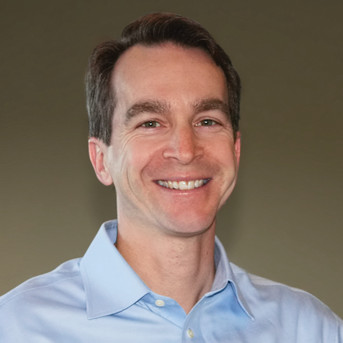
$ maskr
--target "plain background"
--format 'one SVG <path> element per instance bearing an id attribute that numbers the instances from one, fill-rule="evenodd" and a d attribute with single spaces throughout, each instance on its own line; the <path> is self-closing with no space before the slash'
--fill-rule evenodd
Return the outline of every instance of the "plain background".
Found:
<path id="1" fill-rule="evenodd" d="M 242 134 L 242 158 L 238 186 L 218 216 L 218 233 L 232 261 L 252 273 L 310 291 L 343 317 L 342 229 L 343 179 L 342 149 L 343 145 L 342 92 L 343 57 L 342 44 L 343 31 L 342 24 L 343 2 L 339 0 L 237 1 L 190 1 L 102 1 L 44 0 L 18 1 L 1 1 L 0 14 L 1 52 L 0 57 L 0 126 L 1 130 L 0 209 L 0 294 L 4 293 L 30 277 L 49 271 L 68 259 L 82 256 L 103 221 L 115 218 L 115 191 L 98 183 L 88 160 L 87 143 L 87 123 L 83 79 L 87 59 L 95 45 L 105 40 L 118 37 L 123 27 L 143 14 L 153 11 L 171 11 L 191 17 L 205 26 L 228 53 L 241 76 L 243 85 L 241 130 Z"/>

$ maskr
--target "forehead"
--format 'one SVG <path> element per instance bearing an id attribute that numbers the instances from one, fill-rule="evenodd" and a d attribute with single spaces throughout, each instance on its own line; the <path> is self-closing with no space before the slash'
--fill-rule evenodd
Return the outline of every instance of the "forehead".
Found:
<path id="1" fill-rule="evenodd" d="M 224 73 L 203 50 L 196 48 L 185 48 L 169 43 L 163 45 L 151 46 L 136 45 L 126 51 L 118 60 L 113 71 L 111 80 L 116 100 L 117 105 L 130 106 L 134 101 L 153 100 L 162 100 L 173 103 L 182 102 L 199 101 L 203 98 L 219 98 L 225 101 L 227 100 L 227 91 Z"/>
<path id="2" fill-rule="evenodd" d="M 128 67 L 127 65 L 133 66 L 140 62 L 146 64 L 155 64 L 163 60 L 165 64 L 170 62 L 176 65 L 180 65 L 181 63 L 186 61 L 207 64 L 209 63 L 216 67 L 215 63 L 212 59 L 205 51 L 199 48 L 185 47 L 170 42 L 154 45 L 149 45 L 137 44 L 127 50 L 121 55 L 116 64 L 115 69 Z"/>

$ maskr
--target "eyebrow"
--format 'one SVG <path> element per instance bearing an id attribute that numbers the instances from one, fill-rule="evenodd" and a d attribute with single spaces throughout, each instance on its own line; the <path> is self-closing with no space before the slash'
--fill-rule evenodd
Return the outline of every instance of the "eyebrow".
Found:
<path id="1" fill-rule="evenodd" d="M 168 104 L 164 102 L 151 100 L 146 100 L 148 101 L 138 102 L 131 106 L 126 113 L 125 118 L 125 124 L 128 124 L 132 119 L 140 114 L 145 112 L 149 113 L 170 114 L 170 109 Z"/>
<path id="2" fill-rule="evenodd" d="M 212 110 L 219 110 L 222 112 L 229 118 L 230 116 L 229 106 L 224 102 L 220 99 L 210 98 L 211 99 L 206 99 L 202 100 L 194 105 L 194 111 L 196 114 Z"/>
<path id="3" fill-rule="evenodd" d="M 126 113 L 125 118 L 125 126 L 135 117 L 142 113 L 152 113 L 168 115 L 171 113 L 169 103 L 160 101 L 152 100 L 145 100 L 147 101 L 138 102 L 131 106 Z M 225 114 L 229 119 L 230 115 L 229 106 L 224 102 L 222 100 L 213 98 L 205 99 L 198 102 L 193 105 L 193 110 L 195 114 L 212 110 L 219 110 Z"/>

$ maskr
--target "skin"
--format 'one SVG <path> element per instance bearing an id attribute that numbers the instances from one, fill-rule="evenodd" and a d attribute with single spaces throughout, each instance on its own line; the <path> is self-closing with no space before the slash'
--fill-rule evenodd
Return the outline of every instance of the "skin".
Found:
<path id="1" fill-rule="evenodd" d="M 202 51 L 194 48 L 188 49 L 169 44 L 149 48 L 138 44 L 131 48 L 120 57 L 113 71 L 112 82 L 117 101 L 113 119 L 113 129 L 110 146 L 105 145 L 102 141 L 92 137 L 89 141 L 90 158 L 98 178 L 105 185 L 115 184 L 117 195 L 118 217 L 118 233 L 117 248 L 126 260 L 148 286 L 155 292 L 176 299 L 187 314 L 194 305 L 211 287 L 215 273 L 213 256 L 214 250 L 215 218 L 218 211 L 231 194 L 236 182 L 240 153 L 240 134 L 235 141 L 227 113 L 228 95 L 223 71 Z M 188 190 L 176 190 L 160 186 L 156 181 L 189 181 L 207 179 L 207 184 L 199 188 Z"/>

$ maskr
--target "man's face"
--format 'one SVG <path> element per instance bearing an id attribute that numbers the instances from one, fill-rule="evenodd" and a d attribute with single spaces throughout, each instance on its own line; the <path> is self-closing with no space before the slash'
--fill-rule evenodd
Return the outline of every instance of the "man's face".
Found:
<path id="1" fill-rule="evenodd" d="M 240 141 L 239 134 L 235 142 L 227 113 L 228 95 L 223 71 L 200 49 L 186 49 L 170 44 L 161 46 L 149 47 L 138 45 L 131 48 L 121 56 L 115 67 L 112 78 L 116 101 L 116 106 L 113 118 L 113 129 L 110 147 L 104 147 L 104 161 L 110 178 L 116 187 L 119 225 L 120 221 L 175 235 L 191 235 L 198 234 L 214 226 L 216 213 L 225 202 L 233 190 L 236 181 L 239 159 Z"/>

